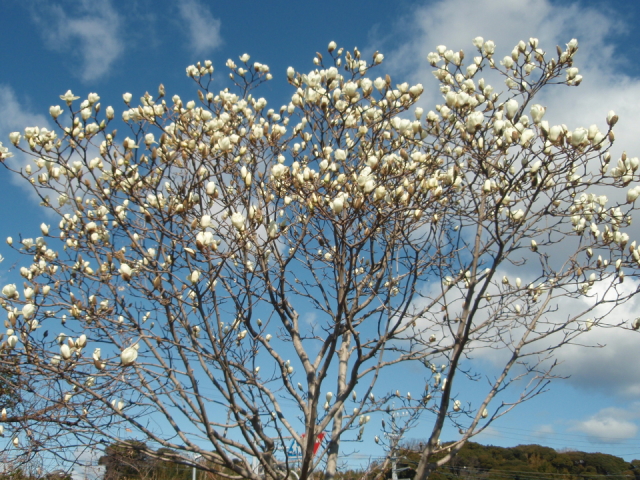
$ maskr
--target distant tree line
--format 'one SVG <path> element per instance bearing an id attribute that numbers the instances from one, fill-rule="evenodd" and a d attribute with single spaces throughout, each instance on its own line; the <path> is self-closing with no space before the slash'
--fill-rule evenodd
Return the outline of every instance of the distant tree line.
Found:
<path id="1" fill-rule="evenodd" d="M 105 455 L 99 459 L 99 465 L 105 466 L 103 480 L 191 480 L 192 468 L 188 466 L 159 459 L 158 456 L 170 457 L 172 453 L 169 449 L 159 449 L 156 455 L 149 454 L 149 448 L 142 442 L 117 443 L 107 446 L 105 450 Z"/>
<path id="2" fill-rule="evenodd" d="M 579 451 L 559 450 L 538 445 L 523 445 L 507 448 L 469 442 L 460 451 L 450 464 L 441 467 L 432 474 L 435 480 L 595 480 L 607 477 L 601 480 L 640 480 L 640 460 L 636 459 L 630 462 L 616 456 L 602 453 L 588 453 Z M 99 460 L 99 465 L 105 466 L 102 480 L 191 480 L 193 472 L 192 467 L 157 458 L 161 456 L 166 458 L 175 453 L 167 449 L 151 450 L 144 442 L 117 443 L 107 446 L 104 454 Z M 402 445 L 398 452 L 398 475 L 400 479 L 413 478 L 422 448 L 419 441 L 412 441 Z M 339 480 L 380 480 L 393 478 L 391 469 L 380 469 L 380 465 L 373 463 L 367 469 L 344 469 L 339 475 Z M 52 476 L 48 474 L 38 475 L 34 469 L 19 469 L 10 473 L 0 473 L 0 480 L 70 480 L 70 476 Z M 234 473 L 222 469 L 218 475 L 203 471 L 197 471 L 197 480 L 223 480 Z M 323 480 L 323 472 L 314 473 L 315 480 Z"/>
<path id="3" fill-rule="evenodd" d="M 469 479 L 478 480 L 539 480 L 551 478 L 559 480 L 591 480 L 605 475 L 608 480 L 640 480 L 640 460 L 634 460 L 630 463 L 617 456 L 601 453 L 589 453 L 578 451 L 558 450 L 538 445 L 521 445 L 509 448 L 481 445 L 470 441 L 463 447 L 450 464 L 441 467 L 433 474 L 433 480 Z M 398 453 L 400 458 L 398 462 L 399 478 L 412 478 L 419 459 L 421 449 L 418 440 L 403 446 Z M 388 469 L 383 472 L 383 478 L 391 478 L 392 471 Z M 373 477 L 380 473 L 372 468 Z"/>

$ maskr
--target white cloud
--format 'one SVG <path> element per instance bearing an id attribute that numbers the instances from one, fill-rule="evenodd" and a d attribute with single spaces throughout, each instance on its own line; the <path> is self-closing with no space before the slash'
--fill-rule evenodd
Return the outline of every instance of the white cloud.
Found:
<path id="1" fill-rule="evenodd" d="M 38 23 L 46 47 L 80 59 L 79 76 L 84 81 L 90 81 L 95 80 L 108 74 L 112 66 L 124 51 L 124 43 L 122 39 L 121 30 L 122 19 L 112 6 L 109 0 L 100 3 L 100 7 L 96 8 L 95 4 L 87 0 L 83 0 L 69 5 L 65 10 L 61 5 L 41 6 L 33 10 L 33 19 Z"/>
<path id="2" fill-rule="evenodd" d="M 600 327 L 593 329 L 580 338 L 580 343 L 594 348 L 589 348 L 578 345 L 569 345 L 558 352 L 558 359 L 562 362 L 557 371 L 560 375 L 569 375 L 569 383 L 582 389 L 593 391 L 606 391 L 616 394 L 633 397 L 640 394 L 640 371 L 637 367 L 640 362 L 640 333 L 625 329 Z M 637 296 L 630 301 L 616 308 L 610 321 L 627 321 L 637 317 L 640 306 L 640 300 Z M 636 289 L 639 285 L 638 281 L 626 280 L 628 291 Z M 597 309 L 593 314 L 598 314 Z"/>
<path id="3" fill-rule="evenodd" d="M 494 444 L 502 438 L 503 436 L 501 432 L 492 426 L 488 426 L 480 433 L 471 438 L 472 441 L 481 443 L 486 444 Z"/>
<path id="4" fill-rule="evenodd" d="M 188 31 L 190 46 L 194 51 L 194 53 L 199 55 L 207 53 L 219 47 L 223 42 L 220 32 L 221 23 L 220 20 L 215 18 L 207 7 L 197 0 L 185 0 L 180 2 L 178 7 L 180 15 Z"/>
<path id="5" fill-rule="evenodd" d="M 634 438 L 638 432 L 638 426 L 628 418 L 634 414 L 624 409 L 616 408 L 604 408 L 594 415 L 584 420 L 576 422 L 569 430 L 582 432 L 587 435 L 588 440 L 594 443 L 618 443 L 622 440 Z"/>
<path id="6" fill-rule="evenodd" d="M 13 131 L 22 131 L 25 127 L 29 126 L 50 127 L 49 119 L 44 115 L 32 113 L 23 105 L 19 101 L 14 91 L 10 86 L 0 84 L 0 139 L 5 145 L 9 143 L 7 138 L 9 133 Z"/>
<path id="7" fill-rule="evenodd" d="M 543 424 L 545 425 L 539 425 L 535 430 L 533 434 L 536 436 L 543 437 L 547 437 L 555 434 L 556 432 L 553 426 L 554 425 L 547 424 Z"/>
<path id="8" fill-rule="evenodd" d="M 568 299 L 559 301 L 555 312 L 546 315 L 552 323 L 556 319 L 564 319 L 584 312 L 580 320 L 583 329 L 587 319 L 601 319 L 602 325 L 585 332 L 571 342 L 556 350 L 553 359 L 559 361 L 553 373 L 566 378 L 566 382 L 579 389 L 596 392 L 604 391 L 625 397 L 633 397 L 640 394 L 640 371 L 637 367 L 640 362 L 640 333 L 617 327 L 605 326 L 625 323 L 628 327 L 629 321 L 637 317 L 640 309 L 640 298 L 636 296 L 626 302 L 618 305 L 613 310 L 613 304 L 604 303 L 589 312 L 587 311 L 594 302 L 593 298 Z M 485 349 L 475 352 L 475 356 L 501 368 L 510 352 L 506 349 Z M 634 279 L 626 279 L 623 285 L 618 285 L 618 291 L 623 295 L 628 295 L 640 288 L 640 282 Z M 562 334 L 558 333 L 547 338 L 537 348 L 560 343 Z M 604 298 L 604 286 L 596 284 L 589 293 L 599 298 Z M 605 299 L 613 300 L 612 291 Z"/>

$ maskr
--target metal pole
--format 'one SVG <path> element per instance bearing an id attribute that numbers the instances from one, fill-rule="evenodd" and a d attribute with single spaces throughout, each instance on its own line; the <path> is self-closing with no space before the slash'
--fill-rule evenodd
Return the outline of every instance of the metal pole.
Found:
<path id="1" fill-rule="evenodd" d="M 397 471 L 397 456 L 394 455 L 392 458 L 392 480 L 398 480 Z"/>
<path id="2" fill-rule="evenodd" d="M 203 455 L 195 455 L 194 458 L 194 465 L 192 471 L 192 480 L 196 480 L 196 468 L 195 461 Z"/>

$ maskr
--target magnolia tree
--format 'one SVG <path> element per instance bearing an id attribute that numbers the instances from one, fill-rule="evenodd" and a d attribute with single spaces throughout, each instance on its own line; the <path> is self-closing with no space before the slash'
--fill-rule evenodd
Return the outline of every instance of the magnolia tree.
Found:
<path id="1" fill-rule="evenodd" d="M 229 478 L 307 478 L 320 469 L 328 479 L 336 477 L 348 441 L 376 438 L 392 460 L 399 437 L 417 423 L 428 432 L 415 479 L 421 479 L 452 458 L 467 440 L 520 403 L 540 393 L 554 374 L 554 352 L 594 326 L 605 324 L 604 315 L 636 293 L 622 280 L 636 271 L 640 255 L 626 232 L 640 187 L 627 189 L 637 175 L 638 159 L 624 156 L 610 169 L 615 114 L 611 111 L 603 129 L 549 125 L 535 96 L 552 84 L 577 86 L 582 79 L 573 64 L 577 40 L 548 57 L 535 39 L 520 43 L 500 63 L 494 60 L 495 43 L 476 38 L 474 60 L 463 66 L 464 54 L 440 47 L 428 56 L 444 100 L 429 113 L 416 106 L 424 89 L 377 75 L 384 56 L 376 52 L 370 61 L 329 43 L 328 55 L 316 54 L 314 70 L 304 75 L 289 67 L 286 77 L 294 92 L 289 103 L 273 110 L 254 91 L 271 78 L 269 67 L 240 56 L 240 65 L 228 60 L 232 87 L 213 93 L 211 61 L 186 68 L 197 87 L 197 101 L 145 94 L 135 106 L 125 93 L 127 136 L 113 130 L 115 109 L 102 107 L 95 92 L 82 101 L 70 91 L 61 97 L 65 105 L 49 108 L 57 129 L 29 127 L 9 139 L 26 162 L 3 161 L 4 166 L 29 183 L 55 221 L 41 226 L 42 236 L 6 242 L 25 256 L 20 281 L 3 287 L 1 303 L 7 314 L 0 358 L 22 400 L 1 412 L 8 450 L 25 454 L 45 451 L 63 458 L 99 441 L 150 445 L 145 454 L 201 468 Z M 412 371 L 413 395 L 395 387 L 401 368 Z M 459 433 L 452 443 L 440 443 L 441 432 L 451 423 Z M 393 417 L 382 430 L 366 423 L 374 416 Z M 294 462 L 287 449 L 294 440 L 303 454 Z M 498 94 L 483 76 L 507 85 Z M 462 385 L 482 379 L 467 397 Z M 484 352 L 500 351 L 489 364 Z"/>

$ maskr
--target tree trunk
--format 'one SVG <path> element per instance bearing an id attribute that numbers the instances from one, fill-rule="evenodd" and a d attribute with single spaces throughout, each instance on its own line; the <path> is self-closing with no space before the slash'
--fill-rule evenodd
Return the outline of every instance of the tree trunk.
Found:
<path id="1" fill-rule="evenodd" d="M 337 472 L 337 467 L 339 455 L 340 439 L 344 408 L 340 407 L 336 413 L 333 422 L 327 461 L 324 480 L 334 480 Z M 350 347 L 351 333 L 348 332 L 343 335 L 340 350 L 338 351 L 339 363 L 337 385 L 337 401 L 344 401 L 343 397 L 346 387 L 346 379 Z"/>

